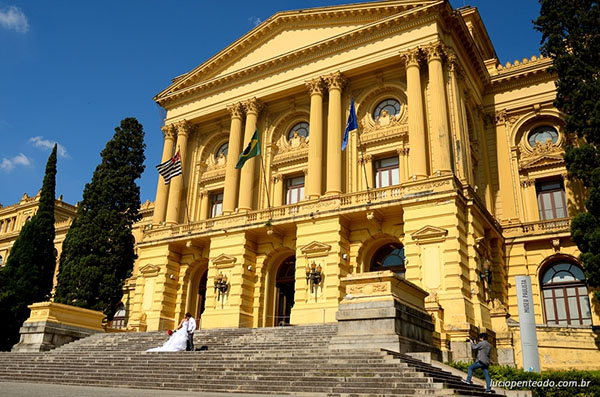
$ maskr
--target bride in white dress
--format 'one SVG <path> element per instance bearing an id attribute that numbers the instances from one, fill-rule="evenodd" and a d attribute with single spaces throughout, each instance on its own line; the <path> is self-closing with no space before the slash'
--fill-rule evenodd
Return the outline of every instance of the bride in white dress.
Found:
<path id="1" fill-rule="evenodd" d="M 185 323 L 185 318 L 180 324 L 178 328 L 162 346 L 146 350 L 148 352 L 165 352 L 184 351 L 186 350 L 188 335 L 187 331 L 187 327 Z"/>

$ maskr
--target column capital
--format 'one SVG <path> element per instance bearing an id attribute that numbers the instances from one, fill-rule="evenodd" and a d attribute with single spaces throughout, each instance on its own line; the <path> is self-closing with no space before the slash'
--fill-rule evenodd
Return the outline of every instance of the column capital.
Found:
<path id="1" fill-rule="evenodd" d="M 409 148 L 405 147 L 399 147 L 401 148 L 397 148 L 396 151 L 398 155 L 407 156 L 409 153 Z"/>
<path id="2" fill-rule="evenodd" d="M 346 83 L 347 83 L 347 79 L 343 76 L 341 72 L 338 71 L 325 77 L 324 79 L 329 90 L 333 89 L 337 89 L 342 90 Z"/>
<path id="3" fill-rule="evenodd" d="M 227 106 L 227 109 L 230 114 L 232 119 L 237 118 L 241 120 L 244 114 L 244 108 L 241 102 L 238 102 Z"/>
<path id="4" fill-rule="evenodd" d="M 252 113 L 258 115 L 263 108 L 264 108 L 264 104 L 261 101 L 254 97 L 242 103 L 243 107 L 245 110 L 247 114 Z"/>
<path id="5" fill-rule="evenodd" d="M 446 54 L 446 47 L 443 43 L 437 42 L 429 45 L 423 48 L 423 50 L 427 57 L 428 62 L 430 62 L 434 60 L 441 60 Z"/>
<path id="6" fill-rule="evenodd" d="M 414 48 L 400 55 L 401 60 L 405 62 L 406 67 L 412 66 L 416 66 L 418 67 L 420 62 L 423 57 L 423 54 L 420 48 Z"/>
<path id="7" fill-rule="evenodd" d="M 272 175 L 272 179 L 273 183 L 277 183 L 283 179 L 283 176 L 281 174 L 277 173 L 276 173 Z"/>
<path id="8" fill-rule="evenodd" d="M 190 133 L 191 133 L 193 129 L 193 125 L 189 122 L 186 120 L 182 120 L 176 124 L 177 130 L 177 134 L 183 136 L 188 137 Z"/>
<path id="9" fill-rule="evenodd" d="M 309 91 L 310 95 L 323 95 L 325 87 L 323 80 L 321 77 L 319 77 L 306 82 L 305 83 L 306 86 Z"/>
<path id="10" fill-rule="evenodd" d="M 308 175 L 309 171 L 309 169 L 307 168 L 303 168 L 302 171 L 305 176 Z"/>
<path id="11" fill-rule="evenodd" d="M 162 132 L 165 140 L 169 139 L 174 140 L 176 136 L 177 132 L 176 131 L 176 126 L 173 124 L 168 124 L 161 127 Z"/>

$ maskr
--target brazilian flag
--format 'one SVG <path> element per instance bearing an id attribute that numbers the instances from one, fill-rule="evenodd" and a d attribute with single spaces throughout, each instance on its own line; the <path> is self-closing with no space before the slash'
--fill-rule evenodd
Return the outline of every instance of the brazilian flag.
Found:
<path id="1" fill-rule="evenodd" d="M 248 159 L 261 154 L 260 149 L 260 142 L 259 137 L 258 130 L 256 129 L 250 141 L 244 151 L 240 155 L 237 163 L 235 167 L 236 169 L 240 169 L 245 163 Z"/>

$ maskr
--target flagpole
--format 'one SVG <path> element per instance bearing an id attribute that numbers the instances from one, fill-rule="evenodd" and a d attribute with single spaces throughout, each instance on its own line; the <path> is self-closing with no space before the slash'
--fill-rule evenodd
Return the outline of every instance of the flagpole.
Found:
<path id="1" fill-rule="evenodd" d="M 188 197 L 186 197 L 184 200 L 185 211 L 186 211 L 187 223 L 189 226 L 190 222 L 189 211 L 187 201 L 188 201 Z M 177 149 L 177 153 L 178 153 L 180 157 L 180 162 L 181 160 L 181 156 L 180 147 L 178 144 Z M 183 164 L 181 167 L 182 187 L 183 185 Z M 188 190 L 188 194 L 187 196 L 189 196 L 189 188 Z"/>
<path id="2" fill-rule="evenodd" d="M 272 219 L 272 212 L 270 204 L 270 199 L 266 176 L 266 170 L 264 164 L 264 160 L 262 154 L 262 150 L 260 155 L 261 161 L 261 166 L 265 185 L 265 189 L 269 214 L 269 221 L 273 220 Z"/>
<path id="3" fill-rule="evenodd" d="M 369 186 L 367 173 L 366 166 L 364 159 L 364 148 L 361 141 L 360 136 L 359 130 L 357 127 L 356 132 L 358 141 L 361 152 L 361 162 L 363 167 L 365 179 L 367 194 L 368 199 L 367 204 L 371 204 L 370 195 L 370 188 Z"/>

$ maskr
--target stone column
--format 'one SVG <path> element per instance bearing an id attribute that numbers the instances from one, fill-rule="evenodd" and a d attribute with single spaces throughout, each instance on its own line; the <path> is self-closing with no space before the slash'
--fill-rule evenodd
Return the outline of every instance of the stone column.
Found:
<path id="1" fill-rule="evenodd" d="M 201 199 L 200 214 L 199 219 L 201 220 L 205 220 L 209 217 L 208 213 L 209 201 L 209 192 L 205 190 L 201 192 L 200 193 L 200 201 Z"/>
<path id="2" fill-rule="evenodd" d="M 310 93 L 310 118 L 309 123 L 310 127 L 309 140 L 308 173 L 306 184 L 306 196 L 310 199 L 321 197 L 322 180 L 323 152 L 323 96 L 324 86 L 322 78 L 316 78 L 306 83 Z"/>
<path id="3" fill-rule="evenodd" d="M 240 211 L 251 211 L 253 207 L 254 187 L 255 171 L 258 159 L 255 157 L 246 161 L 241 170 L 241 177 L 238 206 Z M 243 103 L 244 108 L 246 111 L 246 121 L 243 144 L 244 146 L 249 143 L 256 129 L 257 123 L 258 115 L 263 106 L 262 103 L 255 98 L 254 98 Z"/>
<path id="4" fill-rule="evenodd" d="M 153 218 L 153 224 L 158 224 L 165 221 L 167 205 L 167 200 L 169 192 L 169 186 L 164 183 L 163 177 L 159 175 Z M 173 151 L 176 134 L 175 126 L 173 124 L 169 124 L 162 127 L 164 139 L 163 150 L 161 161 L 162 164 L 173 156 Z"/>
<path id="5" fill-rule="evenodd" d="M 273 206 L 276 207 L 281 206 L 283 203 L 283 179 L 281 175 L 279 174 L 275 174 L 272 178 L 274 187 L 273 202 Z"/>
<path id="6" fill-rule="evenodd" d="M 223 214 L 229 214 L 233 212 L 237 206 L 238 191 L 239 185 L 239 170 L 235 169 L 241 151 L 242 139 L 242 126 L 243 108 L 240 102 L 227 107 L 231 117 L 231 122 L 228 146 L 228 151 L 226 165 L 225 185 L 224 189 L 223 208 Z"/>
<path id="7" fill-rule="evenodd" d="M 183 188 L 183 179 L 186 175 L 186 171 L 184 165 L 187 160 L 187 143 L 189 135 L 192 129 L 192 125 L 185 120 L 177 123 L 177 149 L 180 153 L 181 159 L 182 174 L 171 179 L 168 200 L 168 204 L 166 220 L 167 223 L 172 224 L 177 223 L 179 219 Z"/>
<path id="8" fill-rule="evenodd" d="M 336 72 L 326 78 L 329 93 L 328 116 L 327 143 L 327 166 L 326 195 L 339 195 L 342 191 L 342 155 L 341 146 L 343 130 L 342 129 L 342 116 L 341 93 L 346 81 L 340 72 Z"/>
<path id="9" fill-rule="evenodd" d="M 408 114 L 409 136 L 410 151 L 409 162 L 409 171 L 410 179 L 422 179 L 427 177 L 427 148 L 425 130 L 425 122 L 419 62 L 420 58 L 420 51 L 416 49 L 403 56 L 406 63 L 407 85 Z"/>
<path id="10" fill-rule="evenodd" d="M 431 101 L 431 135 L 434 159 L 434 167 L 435 173 L 446 174 L 452 173 L 451 155 L 448 120 L 447 98 L 442 61 L 444 50 L 442 45 L 438 43 L 430 46 L 426 50 L 428 63 L 429 79 L 429 86 Z"/>
<path id="11" fill-rule="evenodd" d="M 372 190 L 375 186 L 374 178 L 373 159 L 372 155 L 368 154 L 364 156 L 363 160 L 365 165 L 365 169 L 362 170 L 362 173 L 365 174 L 367 186 Z"/>
<path id="12" fill-rule="evenodd" d="M 405 183 L 408 179 L 408 174 L 406 157 L 408 156 L 408 149 L 404 147 L 397 149 L 398 158 L 399 164 L 399 177 L 400 183 Z"/>

